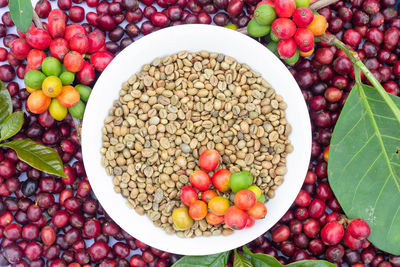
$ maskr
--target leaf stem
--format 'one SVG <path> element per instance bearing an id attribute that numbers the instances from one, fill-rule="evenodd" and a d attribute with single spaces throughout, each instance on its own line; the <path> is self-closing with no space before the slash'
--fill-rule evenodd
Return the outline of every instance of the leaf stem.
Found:
<path id="1" fill-rule="evenodd" d="M 400 125 L 400 110 L 393 101 L 383 87 L 367 67 L 366 67 L 358 56 L 358 54 L 349 47 L 334 36 L 332 35 L 324 34 L 319 38 L 323 41 L 334 45 L 345 52 L 354 65 L 356 81 L 360 86 L 361 80 L 359 71 L 360 69 L 378 92 L 389 107 Z"/>

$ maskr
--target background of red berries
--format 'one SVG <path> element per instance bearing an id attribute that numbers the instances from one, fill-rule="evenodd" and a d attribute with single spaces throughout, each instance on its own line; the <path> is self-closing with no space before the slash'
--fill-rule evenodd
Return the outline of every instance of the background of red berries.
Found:
<path id="1" fill-rule="evenodd" d="M 0 148 L 0 266 L 27 266 L 67 266 L 72 263 L 106 266 L 169 266 L 180 257 L 150 247 L 128 235 L 107 217 L 91 191 L 85 174 L 79 142 L 70 116 L 58 123 L 46 112 L 37 116 L 26 111 L 23 128 L 13 139 L 27 137 L 41 140 L 59 153 L 63 161 L 68 178 L 62 179 L 44 174 L 19 161 L 13 151 Z M 349 229 L 343 232 L 337 221 L 344 223 L 342 211 L 329 186 L 327 178 L 327 150 L 334 125 L 354 81 L 350 74 L 351 62 L 336 47 L 317 44 L 313 59 L 303 58 L 290 70 L 299 84 L 310 110 L 313 130 L 312 156 L 309 169 L 301 192 L 293 205 L 277 225 L 248 245 L 253 252 L 270 254 L 283 263 L 307 259 L 326 259 L 338 265 L 359 267 L 366 266 L 379 267 L 400 266 L 400 256 L 389 255 L 376 249 L 367 242 L 361 242 L 362 249 L 349 238 Z M 88 33 L 97 28 L 107 34 L 106 49 L 114 54 L 142 36 L 159 28 L 187 23 L 213 23 L 222 26 L 232 23 L 240 27 L 246 26 L 258 0 L 220 0 L 141 0 L 116 0 L 112 1 L 86 0 L 41 0 L 33 7 L 44 22 L 52 7 L 62 9 L 69 17 L 68 24 L 81 23 Z M 328 31 L 356 49 L 360 57 L 388 92 L 398 95 L 399 90 L 400 62 L 397 58 L 400 54 L 400 20 L 395 5 L 397 0 L 352 0 L 337 2 L 318 11 L 329 21 Z M 2 21 L 0 25 L 0 80 L 7 81 L 6 86 L 12 97 L 14 111 L 24 109 L 24 103 L 28 95 L 22 81 L 25 71 L 25 64 L 8 53 L 10 43 L 18 36 L 8 13 L 7 0 L 0 0 L 0 13 Z M 365 234 L 365 228 L 359 225 L 355 228 Z M 227 266 L 232 266 L 232 258 Z"/>

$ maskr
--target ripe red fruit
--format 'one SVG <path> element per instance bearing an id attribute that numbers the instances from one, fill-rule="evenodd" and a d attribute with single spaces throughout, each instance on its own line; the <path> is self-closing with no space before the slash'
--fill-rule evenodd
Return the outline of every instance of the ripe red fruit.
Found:
<path id="1" fill-rule="evenodd" d="M 192 186 L 201 191 L 207 190 L 211 184 L 211 179 L 209 175 L 205 172 L 201 170 L 196 170 L 191 173 L 189 179 L 190 177 L 190 182 L 192 185 Z"/>
<path id="2" fill-rule="evenodd" d="M 274 34 L 282 40 L 291 38 L 296 32 L 296 26 L 294 22 L 290 19 L 286 18 L 278 18 L 277 20 L 276 18 L 272 24 L 272 30 Z"/>
<path id="3" fill-rule="evenodd" d="M 97 51 L 104 45 L 105 41 L 105 36 L 103 32 L 97 29 L 88 34 L 89 43 L 89 47 L 88 51 L 89 53 L 93 53 Z"/>
<path id="4" fill-rule="evenodd" d="M 114 57 L 110 52 L 106 51 L 98 51 L 91 55 L 90 62 L 96 70 L 100 71 L 104 71 L 104 70 Z"/>
<path id="5" fill-rule="evenodd" d="M 357 250 L 361 248 L 362 246 L 362 240 L 359 240 L 351 236 L 351 235 L 347 230 L 344 236 L 343 240 L 346 246 L 350 248 L 350 249 Z"/>
<path id="6" fill-rule="evenodd" d="M 11 52 L 15 58 L 19 59 L 20 60 L 26 59 L 28 54 L 31 49 L 30 45 L 28 43 L 25 39 L 20 38 L 13 40 L 10 46 Z"/>
<path id="7" fill-rule="evenodd" d="M 50 23 L 55 20 L 62 19 L 67 20 L 67 16 L 66 15 L 62 10 L 58 9 L 56 9 L 52 10 L 49 14 L 48 19 L 49 24 Z"/>
<path id="8" fill-rule="evenodd" d="M 51 37 L 49 34 L 49 33 L 42 29 L 36 28 L 29 30 L 28 33 L 26 35 L 26 39 L 30 46 L 37 49 L 45 49 L 49 47 L 51 41 Z"/>
<path id="9" fill-rule="evenodd" d="M 344 34 L 343 39 L 345 43 L 353 47 L 358 47 L 362 40 L 362 38 L 361 34 L 357 31 L 353 29 L 348 29 Z"/>
<path id="10" fill-rule="evenodd" d="M 333 221 L 328 223 L 322 228 L 320 235 L 322 240 L 325 244 L 332 246 L 338 244 L 342 239 L 344 235 L 344 229 L 342 225 L 337 221 Z"/>
<path id="11" fill-rule="evenodd" d="M 47 27 L 48 31 L 53 38 L 62 38 L 64 35 L 66 27 L 66 23 L 64 18 L 62 17 L 58 17 L 51 20 L 50 19 Z"/>
<path id="12" fill-rule="evenodd" d="M 56 233 L 53 227 L 51 226 L 46 226 L 41 229 L 40 237 L 44 245 L 49 246 L 53 244 L 56 238 Z"/>
<path id="13" fill-rule="evenodd" d="M 79 34 L 87 34 L 86 30 L 85 29 L 82 25 L 78 24 L 71 24 L 66 27 L 65 31 L 64 40 L 65 38 L 68 42 L 75 34 L 81 33 Z"/>
<path id="14" fill-rule="evenodd" d="M 223 192 L 225 192 L 229 190 L 230 188 L 229 180 L 230 178 L 231 172 L 227 170 L 223 169 L 219 169 L 213 174 L 212 178 L 212 182 L 215 188 L 220 191 Z"/>
<path id="15" fill-rule="evenodd" d="M 213 149 L 208 149 L 201 154 L 199 160 L 199 164 L 202 169 L 206 171 L 213 171 L 217 167 L 219 162 L 220 156 L 217 150 Z"/>
<path id="16" fill-rule="evenodd" d="M 42 61 L 46 58 L 46 54 L 43 51 L 35 49 L 33 49 L 28 53 L 27 58 L 27 64 L 30 69 L 34 69 L 36 70 L 40 68 L 41 68 Z"/>
<path id="17" fill-rule="evenodd" d="M 85 61 L 84 62 L 82 68 L 77 74 L 77 77 L 79 81 L 83 84 L 87 85 L 91 84 L 94 80 L 95 76 L 95 72 L 93 67 L 89 62 Z"/>
<path id="18" fill-rule="evenodd" d="M 281 40 L 279 41 L 277 46 L 277 50 L 279 54 L 282 59 L 289 58 L 293 56 L 295 54 L 297 47 L 296 43 L 293 38 L 289 38 L 291 39 Z"/>
<path id="19" fill-rule="evenodd" d="M 273 241 L 277 243 L 282 242 L 288 239 L 290 234 L 290 230 L 288 226 L 284 225 L 280 225 L 272 231 L 271 236 Z"/>
<path id="20" fill-rule="evenodd" d="M 310 8 L 302 7 L 301 8 L 297 8 L 294 12 L 293 16 L 293 20 L 298 27 L 302 28 L 306 27 L 313 21 L 314 15 Z"/>
<path id="21" fill-rule="evenodd" d="M 71 50 L 75 51 L 81 54 L 82 54 L 86 53 L 89 48 L 89 42 L 88 38 L 86 34 L 78 33 L 79 34 L 75 34 L 69 41 L 70 46 Z"/>
<path id="22" fill-rule="evenodd" d="M 50 52 L 52 56 L 60 60 L 61 61 L 63 61 L 66 54 L 70 51 L 68 42 L 64 39 L 62 38 L 58 38 L 56 39 L 51 41 L 50 46 Z"/>
<path id="23" fill-rule="evenodd" d="M 274 2 L 275 6 L 275 10 L 278 17 L 284 18 L 288 18 L 292 16 L 296 8 L 296 4 L 294 0 L 275 0 Z"/>
<path id="24" fill-rule="evenodd" d="M 298 29 L 297 30 L 295 36 L 294 34 L 294 39 L 299 48 L 299 50 L 303 52 L 307 52 L 312 50 L 314 45 L 314 36 L 312 32 L 309 29 L 305 28 L 300 28 Z"/>
<path id="25" fill-rule="evenodd" d="M 254 206 L 257 200 L 255 195 L 254 192 L 250 191 L 251 190 L 243 189 L 245 190 L 241 190 L 235 194 L 234 201 L 235 206 L 243 210 L 248 210 Z"/>
<path id="26" fill-rule="evenodd" d="M 230 228 L 236 230 L 240 230 L 244 228 L 245 227 L 248 220 L 248 214 L 244 211 L 235 206 L 230 206 L 226 211 L 224 217 L 225 224 Z"/>
<path id="27" fill-rule="evenodd" d="M 295 200 L 295 204 L 298 206 L 303 207 L 307 207 L 311 202 L 311 198 L 310 194 L 306 191 L 301 189 Z"/>
<path id="28" fill-rule="evenodd" d="M 353 219 L 349 224 L 347 229 L 350 234 L 355 238 L 361 240 L 368 238 L 368 237 L 370 234 L 370 228 L 368 224 L 362 219 L 360 218 L 355 218 L 357 219 Z"/>
<path id="29" fill-rule="evenodd" d="M 181 193 L 180 198 L 181 200 L 185 205 L 190 206 L 194 201 L 198 199 L 197 197 L 197 193 L 195 189 L 193 187 L 189 186 L 185 186 L 181 189 Z"/>
<path id="30" fill-rule="evenodd" d="M 81 70 L 83 66 L 83 62 L 84 62 L 83 58 L 81 54 L 74 51 L 71 51 L 67 53 L 64 59 L 64 64 L 67 70 L 71 72 L 77 72 Z"/>

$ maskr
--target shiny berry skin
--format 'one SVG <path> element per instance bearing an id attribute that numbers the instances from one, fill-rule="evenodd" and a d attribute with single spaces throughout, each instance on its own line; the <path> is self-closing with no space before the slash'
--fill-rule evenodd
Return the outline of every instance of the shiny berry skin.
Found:
<path id="1" fill-rule="evenodd" d="M 273 241 L 278 243 L 281 242 L 282 242 L 288 239 L 290 234 L 290 230 L 288 226 L 284 225 L 281 225 L 274 229 L 271 234 L 272 238 Z"/>
<path id="2" fill-rule="evenodd" d="M 368 238 L 368 237 L 370 234 L 370 228 L 368 224 L 362 219 L 360 218 L 355 218 L 357 219 L 353 219 L 349 224 L 347 229 L 348 231 L 352 236 L 354 238 L 361 240 Z"/>
<path id="3" fill-rule="evenodd" d="M 342 225 L 338 222 L 337 221 L 333 221 L 328 223 L 322 228 L 320 235 L 321 235 L 321 240 L 326 244 L 332 246 L 338 244 L 342 239 L 344 235 L 344 229 Z"/>

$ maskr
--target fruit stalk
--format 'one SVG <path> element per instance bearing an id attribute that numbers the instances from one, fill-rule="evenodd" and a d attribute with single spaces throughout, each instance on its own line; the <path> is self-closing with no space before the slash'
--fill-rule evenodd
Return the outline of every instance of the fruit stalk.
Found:
<path id="1" fill-rule="evenodd" d="M 329 34 L 325 34 L 319 37 L 320 40 L 330 44 L 334 45 L 338 48 L 344 51 L 351 61 L 355 67 L 356 73 L 356 82 L 361 84 L 361 80 L 359 76 L 359 72 L 356 70 L 361 70 L 366 77 L 388 105 L 393 113 L 397 120 L 400 121 L 400 113 L 396 105 L 387 93 L 383 87 L 380 83 L 371 72 L 364 64 L 359 57 L 358 54 L 334 36 Z"/>

